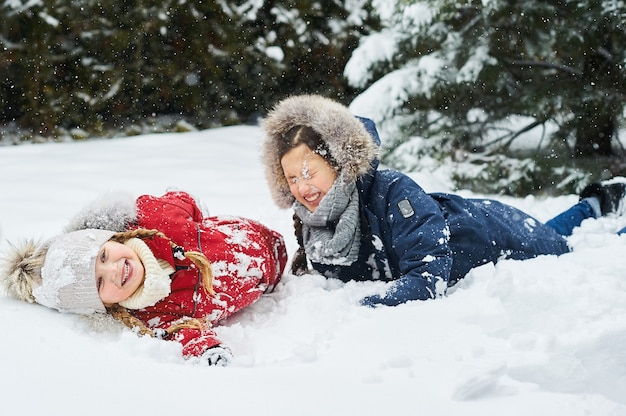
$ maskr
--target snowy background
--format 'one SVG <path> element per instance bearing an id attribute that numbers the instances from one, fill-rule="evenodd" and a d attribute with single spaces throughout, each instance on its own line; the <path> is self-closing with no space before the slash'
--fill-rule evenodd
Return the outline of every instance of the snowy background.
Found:
<path id="1" fill-rule="evenodd" d="M 547 256 L 525 261 L 504 261 L 474 270 L 445 299 L 372 309 L 359 306 L 358 299 L 381 288 L 376 282 L 343 284 L 312 275 L 300 277 L 285 275 L 276 291 L 216 329 L 236 357 L 229 368 L 209 368 L 182 361 L 178 344 L 139 337 L 106 318 L 93 319 L 61 314 L 47 308 L 14 300 L 0 293 L 0 315 L 4 324 L 0 360 L 0 413 L 7 415 L 141 415 L 190 414 L 241 415 L 464 415 L 626 415 L 626 237 L 612 234 L 626 224 L 626 217 L 586 221 L 570 240 L 574 252 L 559 257 Z M 260 159 L 261 129 L 250 126 L 237 126 L 190 133 L 147 135 L 129 138 L 0 147 L 0 251 L 6 248 L 7 240 L 16 242 L 26 238 L 47 238 L 60 231 L 83 206 L 109 192 L 163 194 L 170 186 L 189 191 L 214 214 L 239 215 L 256 219 L 284 234 L 291 255 L 295 249 L 290 212 L 276 210 L 266 186 Z M 575 195 L 552 198 L 500 198 L 545 221 L 578 200 Z M 445 169 L 409 174 L 428 191 L 451 191 Z"/>

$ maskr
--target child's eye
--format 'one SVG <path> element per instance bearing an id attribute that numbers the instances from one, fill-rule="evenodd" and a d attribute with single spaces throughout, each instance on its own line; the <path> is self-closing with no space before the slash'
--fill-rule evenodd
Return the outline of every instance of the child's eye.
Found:
<path id="1" fill-rule="evenodd" d="M 102 283 L 103 279 L 100 277 L 98 278 L 97 279 L 97 290 L 99 291 L 102 285 Z"/>
<path id="2" fill-rule="evenodd" d="M 105 250 L 102 250 L 101 254 L 100 255 L 100 261 L 103 262 L 105 261 L 106 255 Z"/>

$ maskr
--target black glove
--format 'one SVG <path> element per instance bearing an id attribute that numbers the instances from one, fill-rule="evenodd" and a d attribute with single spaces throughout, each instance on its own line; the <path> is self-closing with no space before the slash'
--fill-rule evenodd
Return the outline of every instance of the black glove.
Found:
<path id="1" fill-rule="evenodd" d="M 208 349 L 203 353 L 201 357 L 201 361 L 204 362 L 210 366 L 228 366 L 233 358 L 232 352 L 227 348 L 221 345 L 217 345 Z"/>

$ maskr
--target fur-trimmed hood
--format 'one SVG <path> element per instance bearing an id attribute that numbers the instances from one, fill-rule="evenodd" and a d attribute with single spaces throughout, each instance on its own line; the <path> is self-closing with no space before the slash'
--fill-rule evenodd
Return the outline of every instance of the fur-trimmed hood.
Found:
<path id="1" fill-rule="evenodd" d="M 69 223 L 64 228 L 64 232 L 69 232 L 86 229 L 94 229 L 109 230 L 119 232 L 125 231 L 129 225 L 136 223 L 137 219 L 137 210 L 135 204 L 136 199 L 131 193 L 121 192 L 110 192 L 105 194 L 88 204 L 80 211 L 70 219 Z"/>
<path id="2" fill-rule="evenodd" d="M 371 167 L 372 163 L 378 156 L 378 148 L 374 140 L 361 121 L 350 112 L 348 108 L 336 102 L 318 95 L 300 95 L 287 98 L 278 103 L 268 114 L 261 123 L 265 136 L 263 144 L 263 157 L 266 178 L 275 202 L 281 208 L 285 209 L 291 207 L 295 200 L 290 191 L 289 186 L 284 176 L 278 153 L 278 143 L 284 139 L 284 135 L 295 126 L 308 126 L 318 133 L 326 143 L 332 157 L 337 163 L 344 177 L 349 180 L 354 179 L 367 173 Z"/>

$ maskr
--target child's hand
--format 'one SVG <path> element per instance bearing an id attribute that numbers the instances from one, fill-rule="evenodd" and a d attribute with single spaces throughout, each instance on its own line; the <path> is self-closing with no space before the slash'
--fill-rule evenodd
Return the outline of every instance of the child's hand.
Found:
<path id="1" fill-rule="evenodd" d="M 229 365 L 233 357 L 231 352 L 228 348 L 218 345 L 210 348 L 201 355 L 201 360 L 210 366 L 225 366 Z"/>

